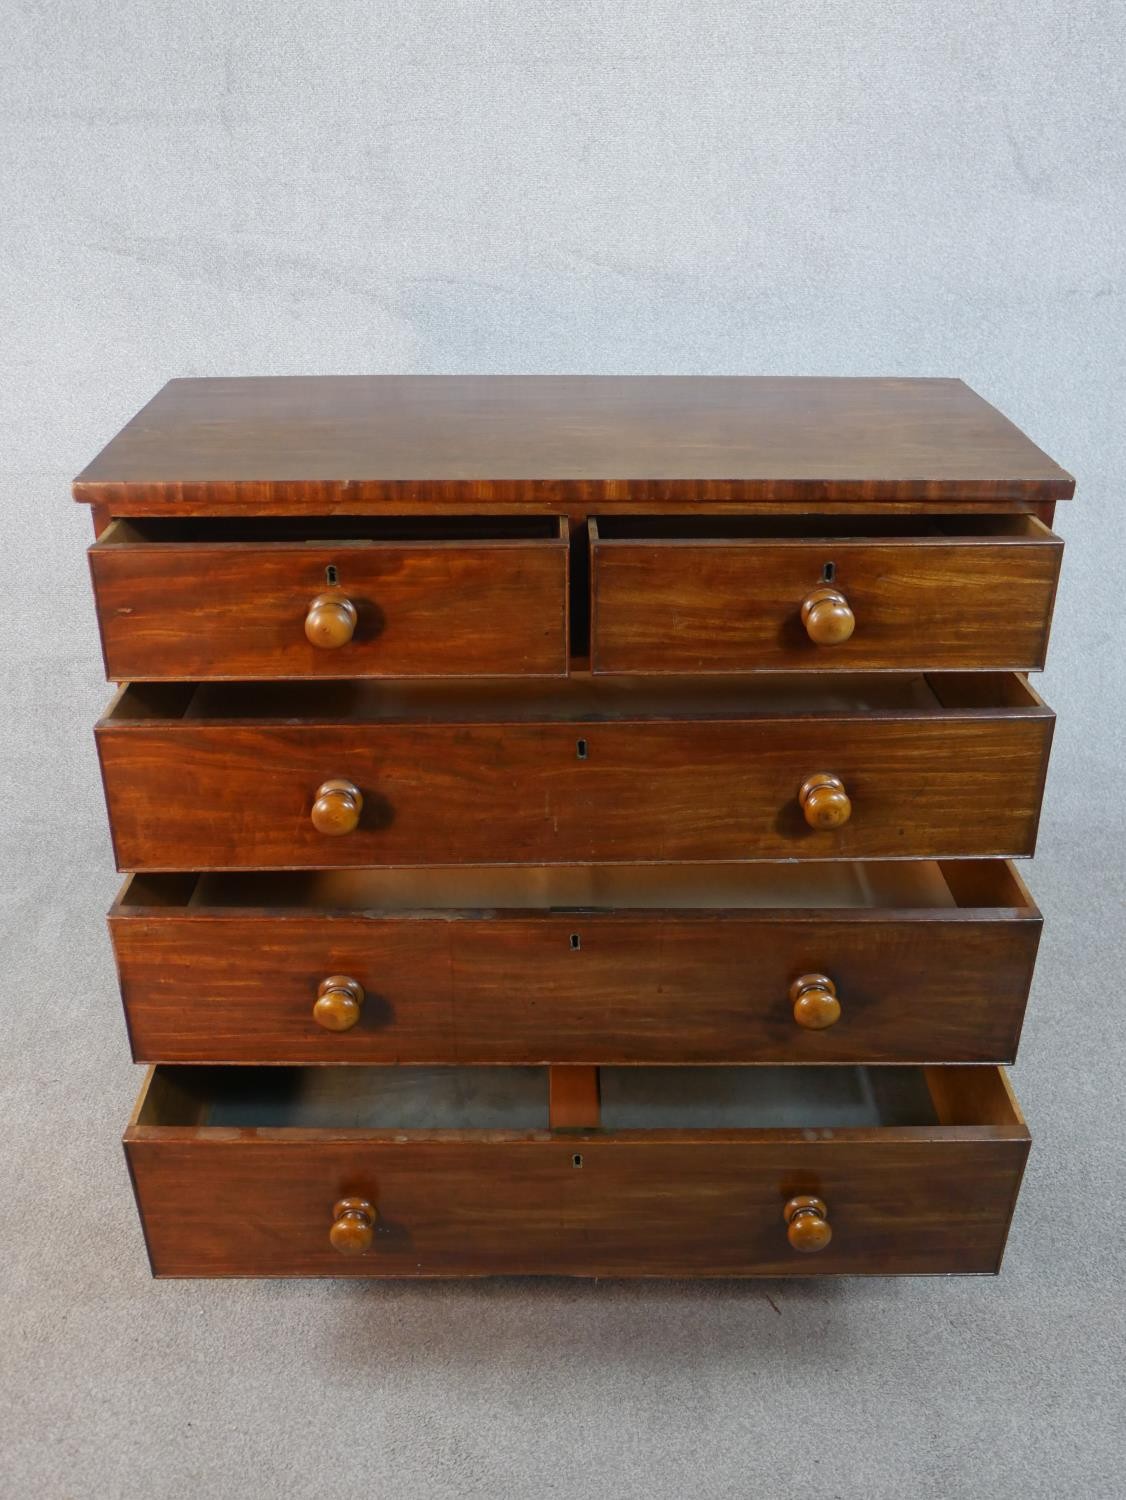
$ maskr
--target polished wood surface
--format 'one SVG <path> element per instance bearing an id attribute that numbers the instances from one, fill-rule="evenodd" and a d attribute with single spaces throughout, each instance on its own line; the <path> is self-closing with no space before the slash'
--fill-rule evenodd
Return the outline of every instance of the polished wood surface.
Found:
<path id="1" fill-rule="evenodd" d="M 832 1231 L 828 1216 L 828 1209 L 823 1199 L 809 1194 L 799 1194 L 787 1201 L 782 1213 L 787 1227 L 787 1238 L 792 1248 L 800 1253 L 815 1253 L 823 1250 L 831 1243 Z"/>
<path id="2" fill-rule="evenodd" d="M 357 909 L 298 898 L 283 903 L 279 888 L 250 887 L 237 905 L 219 905 L 195 893 L 195 877 L 138 877 L 109 917 L 134 1057 L 139 1061 L 446 1064 L 455 1063 L 983 1062 L 1013 1060 L 1042 928 L 1040 915 L 1012 866 L 993 861 L 947 863 L 942 880 L 959 904 L 922 905 L 895 894 L 914 867 L 900 864 L 880 876 L 891 888 L 871 906 L 849 908 L 817 892 L 758 896 L 755 909 L 741 909 L 740 883 L 766 872 L 702 869 L 674 879 L 658 871 L 604 872 L 602 907 L 564 885 L 565 871 L 511 871 L 509 885 L 543 890 L 545 905 L 580 907 L 573 910 L 518 910 L 521 897 L 467 872 L 454 872 L 459 888 L 451 898 L 422 887 L 403 911 L 381 910 L 379 893 L 356 895 Z M 341 1034 L 322 1029 L 310 1013 L 318 981 L 332 975 L 348 975 L 366 994 L 355 1024 Z M 843 1000 L 839 1021 L 826 1029 L 808 1030 L 795 1017 L 794 983 L 808 975 L 828 977 Z M 405 871 L 384 877 L 393 889 Z M 631 881 L 648 894 L 629 897 Z"/>
<path id="3" fill-rule="evenodd" d="M 341 590 L 329 590 L 319 594 L 311 601 L 305 620 L 305 634 L 310 643 L 319 649 L 337 649 L 349 643 L 354 637 L 358 616 L 355 604 Z"/>
<path id="4" fill-rule="evenodd" d="M 933 1126 L 848 1128 L 822 1133 L 791 1129 L 597 1132 L 391 1131 L 324 1129 L 212 1129 L 205 1124 L 163 1123 L 158 1112 L 141 1107 L 125 1138 L 154 1272 L 163 1276 L 284 1275 L 436 1276 L 528 1273 L 600 1275 L 709 1276 L 995 1272 L 998 1266 L 1028 1147 L 1028 1131 L 1013 1111 L 999 1124 L 977 1124 L 971 1115 Z M 800 1194 L 831 1204 L 832 1238 L 815 1256 L 793 1253 L 783 1209 Z M 341 1257 L 326 1232 L 341 1198 L 363 1198 L 379 1209 L 369 1252 Z M 1005 1092 L 995 1069 L 991 1073 L 994 1092 Z"/>
<path id="5" fill-rule="evenodd" d="M 701 517 L 667 534 L 659 526 L 629 525 L 623 534 L 592 522 L 592 664 L 595 671 L 672 673 L 771 670 L 844 671 L 862 669 L 1036 669 L 1044 665 L 1063 544 L 1034 517 L 1009 517 L 953 537 L 940 531 L 905 535 L 872 534 L 850 540 L 848 522 L 826 527 L 824 537 L 756 535 L 754 525 L 722 527 Z M 829 570 L 834 584 L 820 582 Z"/>
<path id="6" fill-rule="evenodd" d="M 599 1071 L 597 1067 L 553 1066 L 549 1070 L 549 1122 L 552 1129 L 597 1129 L 600 1122 Z"/>
<path id="7" fill-rule="evenodd" d="M 333 1249 L 342 1255 L 355 1256 L 364 1254 L 372 1248 L 378 1212 L 369 1199 L 362 1197 L 346 1197 L 337 1201 L 333 1206 L 329 1240 Z"/>
<path id="8" fill-rule="evenodd" d="M 380 376 L 219 378 L 171 380 L 78 477 L 73 487 L 76 498 L 110 507 L 113 513 L 274 511 L 493 509 L 585 504 L 684 509 L 705 503 L 848 504 L 1046 503 L 1072 494 L 1075 482 L 999 412 L 958 380 L 776 377 L 464 376 Z"/>
<path id="9" fill-rule="evenodd" d="M 852 804 L 841 778 L 830 772 L 815 772 L 804 780 L 798 792 L 798 801 L 807 825 L 816 830 L 830 830 L 842 827 L 851 818 Z"/>
<path id="10" fill-rule="evenodd" d="M 331 837 L 339 837 L 353 832 L 359 825 L 363 808 L 363 794 L 348 778 L 328 778 L 319 786 L 313 796 L 310 818 L 313 828 L 320 834 Z"/>
<path id="11" fill-rule="evenodd" d="M 772 713 L 746 708 L 746 717 L 701 718 L 698 712 L 606 692 L 601 716 L 539 723 L 534 699 L 472 696 L 449 709 L 442 697 L 416 716 L 361 722 L 350 709 L 337 718 L 302 717 L 294 698 L 290 717 L 276 720 L 210 718 L 205 704 L 162 710 L 153 695 L 131 688 L 96 729 L 118 867 L 131 870 L 300 868 L 475 863 L 622 862 L 1028 855 L 1034 847 L 1053 716 L 1020 680 L 1002 675 L 983 687 L 945 681 L 934 686 L 948 701 L 899 710 Z M 811 828 L 799 799 L 829 747 L 852 812 L 844 825 Z M 326 837 L 310 819 L 322 785 L 337 778 L 353 783 L 363 797 L 358 824 L 344 837 Z M 997 707 L 960 709 L 959 698 L 979 694 Z M 499 700 L 511 717 L 488 719 Z M 828 788 L 836 817 L 840 796 Z"/>
<path id="12" fill-rule="evenodd" d="M 841 1016 L 841 1006 L 835 983 L 828 976 L 820 974 L 803 974 L 793 981 L 789 990 L 795 1023 L 807 1030 L 822 1031 L 838 1023 Z"/>
<path id="13" fill-rule="evenodd" d="M 562 675 L 568 664 L 568 540 L 566 521 L 554 523 L 538 538 L 389 541 L 150 541 L 121 521 L 89 551 L 107 675 L 114 680 Z M 339 586 L 326 590 L 326 578 L 335 577 Z"/>
<path id="14" fill-rule="evenodd" d="M 323 1276 L 428 1277 L 508 1274 L 610 1276 L 754 1276 L 993 1273 L 998 1268 L 1027 1150 L 1027 1142 L 954 1139 L 934 1141 L 744 1143 L 712 1140 L 697 1139 L 613 1141 L 580 1135 L 522 1141 L 372 1142 L 200 1142 L 126 1140 L 154 1273 L 159 1276 Z M 369 1254 L 341 1258 L 325 1234 L 326 1213 L 338 1184 L 357 1180 L 379 1182 L 381 1215 Z M 794 1255 L 780 1214 L 781 1192 L 812 1181 L 834 1202 L 834 1242 L 817 1256 Z"/>
<path id="15" fill-rule="evenodd" d="M 802 623 L 810 639 L 814 644 L 824 646 L 839 645 L 851 637 L 855 628 L 855 615 L 845 595 L 838 589 L 823 586 L 811 591 L 802 602 L 800 613 Z"/>
<path id="16" fill-rule="evenodd" d="M 1001 1062 L 1016 1055 L 1042 919 L 1008 858 L 1033 853 L 1054 717 L 1021 674 L 1044 664 L 1063 544 L 1047 528 L 1074 480 L 961 381 L 895 379 L 385 376 L 172 380 L 76 480 L 98 537 L 89 553 L 107 676 L 124 685 L 95 731 L 117 863 L 132 875 L 109 917 L 133 1057 L 155 1062 L 124 1139 L 154 1273 L 167 1276 L 732 1275 L 942 1274 L 998 1270 L 1030 1139 Z"/>
<path id="17" fill-rule="evenodd" d="M 350 976 L 337 974 L 322 980 L 317 988 L 317 997 L 312 1008 L 312 1016 L 317 1025 L 330 1032 L 344 1032 L 355 1026 L 360 1019 L 365 993 L 361 984 Z"/>

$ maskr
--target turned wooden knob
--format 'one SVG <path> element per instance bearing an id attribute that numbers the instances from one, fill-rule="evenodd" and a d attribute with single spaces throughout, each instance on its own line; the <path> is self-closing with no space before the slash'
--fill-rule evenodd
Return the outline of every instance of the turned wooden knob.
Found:
<path id="1" fill-rule="evenodd" d="M 840 778 L 829 772 L 812 774 L 803 783 L 799 790 L 799 800 L 806 822 L 812 827 L 818 829 L 834 829 L 848 822 L 851 812 L 851 802 Z"/>
<path id="2" fill-rule="evenodd" d="M 850 638 L 855 628 L 855 617 L 845 595 L 837 589 L 829 586 L 821 586 L 811 591 L 804 600 L 801 607 L 802 622 L 811 641 L 818 645 L 827 646 L 839 644 Z"/>
<path id="3" fill-rule="evenodd" d="M 346 644 L 352 639 L 357 623 L 357 612 L 354 604 L 342 593 L 332 591 L 317 595 L 311 602 L 305 620 L 305 634 L 312 645 L 325 649 L 336 649 Z"/>
<path id="4" fill-rule="evenodd" d="M 806 974 L 795 980 L 790 986 L 789 995 L 793 1005 L 793 1015 L 797 1024 L 805 1029 L 820 1030 L 833 1026 L 840 1018 L 841 1008 L 833 981 L 823 974 Z"/>
<path id="5" fill-rule="evenodd" d="M 318 832 L 332 836 L 339 836 L 352 832 L 358 825 L 363 804 L 363 798 L 359 789 L 349 780 L 342 778 L 332 778 L 322 783 L 317 791 L 311 812 L 311 820 Z"/>
<path id="6" fill-rule="evenodd" d="M 811 1253 L 823 1250 L 831 1242 L 832 1230 L 828 1220 L 828 1211 L 824 1200 L 810 1195 L 798 1195 L 788 1201 L 783 1210 L 783 1217 L 787 1227 L 787 1236 L 792 1249 L 804 1253 Z"/>
<path id="7" fill-rule="evenodd" d="M 317 1024 L 329 1031 L 342 1032 L 352 1028 L 359 1019 L 365 992 L 359 982 L 347 976 L 335 975 L 321 981 L 317 990 L 317 997 L 313 1009 L 313 1017 Z"/>
<path id="8" fill-rule="evenodd" d="M 378 1215 L 375 1207 L 367 1198 L 349 1197 L 337 1201 L 333 1208 L 333 1220 L 329 1233 L 331 1245 L 341 1254 L 351 1256 L 363 1254 L 370 1249 L 374 1238 L 374 1228 Z"/>

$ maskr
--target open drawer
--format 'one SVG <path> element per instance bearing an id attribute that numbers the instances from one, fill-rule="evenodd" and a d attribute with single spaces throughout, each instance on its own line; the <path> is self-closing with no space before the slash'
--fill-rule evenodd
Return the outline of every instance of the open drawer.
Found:
<path id="1" fill-rule="evenodd" d="M 1023 678 L 1010 674 L 682 679 L 596 678 L 575 674 L 557 684 L 132 684 L 120 695 L 96 730 L 118 866 L 122 870 L 197 870 L 493 864 L 613 863 L 1023 856 L 1033 852 L 1054 717 Z"/>
<path id="2" fill-rule="evenodd" d="M 158 1068 L 151 1073 L 124 1139 L 154 1272 L 165 1276 L 432 1276 L 507 1273 L 618 1276 L 712 1276 L 992 1272 L 998 1269 L 1029 1144 L 1028 1131 L 1002 1071 L 991 1068 L 903 1069 L 603 1069 L 590 1123 L 573 1130 L 551 1129 L 546 1069 L 210 1069 Z"/>
<path id="3" fill-rule="evenodd" d="M 1036 669 L 1044 664 L 1063 543 L 1038 518 L 1021 515 L 989 517 L 601 517 L 591 522 L 591 662 L 594 672 L 662 673 L 693 672 Z"/>
<path id="4" fill-rule="evenodd" d="M 108 915 L 134 1058 L 144 1062 L 413 1064 L 660 1063 L 898 1063 L 1007 1061 L 1016 1053 L 1042 920 L 1018 874 L 1006 861 L 920 862 L 710 866 L 498 867 L 133 876 Z"/>
<path id="5" fill-rule="evenodd" d="M 114 680 L 381 678 L 566 675 L 568 661 L 568 522 L 563 518 L 531 516 L 503 518 L 363 518 L 136 519 L 114 521 L 88 551 L 107 673 Z"/>

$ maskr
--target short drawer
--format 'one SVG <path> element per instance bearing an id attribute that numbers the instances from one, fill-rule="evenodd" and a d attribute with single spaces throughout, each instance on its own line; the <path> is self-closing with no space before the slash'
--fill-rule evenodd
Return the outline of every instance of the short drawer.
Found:
<path id="1" fill-rule="evenodd" d="M 1032 515 L 1003 517 L 896 518 L 599 518 L 591 523 L 591 661 L 594 672 L 641 673 L 791 671 L 1038 669 L 1044 664 L 1063 543 Z"/>
<path id="2" fill-rule="evenodd" d="M 393 687 L 375 684 L 130 685 L 96 728 L 118 868 L 136 871 L 507 864 L 685 862 L 1019 856 L 1032 853 L 1054 717 L 1021 677 L 1002 674 L 697 682 L 572 677 L 551 688 L 531 684 Z"/>
<path id="3" fill-rule="evenodd" d="M 945 863 L 493 868 L 132 877 L 109 916 L 134 1058 L 145 1062 L 405 1064 L 997 1062 L 1015 1056 L 1041 928 L 1040 915 L 1012 866 L 1001 860 Z"/>
<path id="4" fill-rule="evenodd" d="M 159 1276 L 443 1276 L 447 1275 L 716 1276 L 995 1272 L 999 1266 L 1030 1139 L 1000 1069 L 602 1069 L 598 1126 L 568 1131 L 549 1129 L 547 1072 L 534 1069 L 157 1069 L 151 1074 L 125 1141 L 153 1269 Z"/>
<path id="5" fill-rule="evenodd" d="M 568 529 L 566 520 L 550 517 L 467 520 L 423 517 L 409 522 L 368 518 L 213 520 L 142 519 L 113 522 L 89 552 L 107 676 L 115 680 L 382 678 L 565 675 L 568 662 Z"/>

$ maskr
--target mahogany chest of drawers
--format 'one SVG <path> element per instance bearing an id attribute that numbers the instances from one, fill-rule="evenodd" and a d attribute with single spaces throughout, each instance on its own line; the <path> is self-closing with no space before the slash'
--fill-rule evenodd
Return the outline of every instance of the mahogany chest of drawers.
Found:
<path id="1" fill-rule="evenodd" d="M 1054 719 L 1025 676 L 1044 664 L 1062 547 L 1050 524 L 1074 481 L 962 382 L 947 380 L 391 376 L 171 381 L 74 483 L 95 516 L 90 562 L 107 675 L 121 687 L 96 730 L 117 865 L 128 876 L 109 917 L 134 1060 L 151 1065 L 124 1144 L 156 1275 L 773 1275 L 988 1272 L 998 1269 L 1030 1139 L 1002 1066 L 1016 1055 L 1041 918 L 1012 861 L 1033 854 Z"/>

